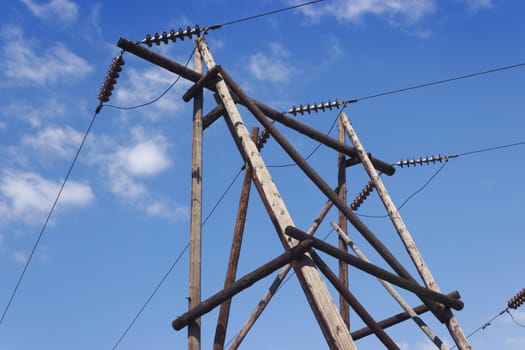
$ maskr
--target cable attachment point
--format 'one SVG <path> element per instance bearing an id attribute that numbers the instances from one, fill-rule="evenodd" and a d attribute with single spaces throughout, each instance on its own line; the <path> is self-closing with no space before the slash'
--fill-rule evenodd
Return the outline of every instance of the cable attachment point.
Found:
<path id="1" fill-rule="evenodd" d="M 168 44 L 170 40 L 174 42 L 178 39 L 182 41 L 186 38 L 192 39 L 193 35 L 199 37 L 203 34 L 207 34 L 209 30 L 219 29 L 222 26 L 216 25 L 209 27 L 204 28 L 200 28 L 198 24 L 193 28 L 187 26 L 184 31 L 181 27 L 176 31 L 172 29 L 168 34 L 165 30 L 162 34 L 156 33 L 153 36 L 149 34 L 139 43 L 147 44 L 151 48 L 154 42 L 156 45 L 160 45 L 160 43 Z"/>
<path id="2" fill-rule="evenodd" d="M 294 115 L 308 113 L 314 112 L 316 113 L 320 111 L 324 112 L 326 110 L 331 110 L 335 108 L 339 109 L 342 106 L 346 106 L 347 104 L 359 102 L 355 99 L 342 101 L 338 101 L 337 99 L 334 101 L 328 100 L 328 102 L 323 102 L 319 103 L 315 102 L 314 104 L 308 104 L 304 106 L 302 104 L 298 107 L 294 105 L 292 108 L 287 111 L 287 113 Z"/>
<path id="3" fill-rule="evenodd" d="M 353 211 L 356 211 L 362 204 L 374 189 L 375 187 L 374 183 L 370 180 L 367 184 L 358 195 L 351 204 L 350 207 Z"/>
<path id="4" fill-rule="evenodd" d="M 525 288 L 524 288 L 508 301 L 508 307 L 514 309 L 518 309 L 519 307 L 525 303 Z"/>
<path id="5" fill-rule="evenodd" d="M 99 93 L 98 98 L 101 104 L 107 102 L 108 102 L 118 78 L 119 78 L 119 73 L 122 71 L 122 67 L 125 63 L 121 53 L 119 56 L 114 57 L 108 71 Z"/>
<path id="6" fill-rule="evenodd" d="M 441 163 L 443 161 L 448 161 L 448 159 L 458 157 L 458 155 L 440 156 L 442 155 L 435 156 L 433 155 L 429 157 L 428 156 L 424 157 L 403 160 L 401 160 L 394 164 L 402 168 L 406 166 L 407 167 L 426 164 L 433 164 L 437 162 Z"/>

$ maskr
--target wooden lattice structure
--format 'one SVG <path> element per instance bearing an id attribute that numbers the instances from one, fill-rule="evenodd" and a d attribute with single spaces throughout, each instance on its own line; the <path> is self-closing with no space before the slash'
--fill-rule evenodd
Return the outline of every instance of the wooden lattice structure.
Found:
<path id="1" fill-rule="evenodd" d="M 238 293 L 277 270 L 281 269 L 273 284 L 230 345 L 230 349 L 237 349 L 248 331 L 259 316 L 288 272 L 293 268 L 329 348 L 334 349 L 357 349 L 354 341 L 374 333 L 387 349 L 400 349 L 385 331 L 387 327 L 411 318 L 440 350 L 448 348 L 419 317 L 422 312 L 430 311 L 447 328 L 459 350 L 471 348 L 451 310 L 462 310 L 463 304 L 456 291 L 445 296 L 440 290 L 390 197 L 378 173 L 394 174 L 394 166 L 373 157 L 365 150 L 345 113 L 339 113 L 339 138 L 335 139 L 248 96 L 221 66 L 216 65 L 203 36 L 195 40 L 195 66 L 193 70 L 126 39 L 119 39 L 118 47 L 195 83 L 184 95 L 183 100 L 194 102 L 193 129 L 192 194 L 191 200 L 189 310 L 173 321 L 173 328 L 179 330 L 188 327 L 188 348 L 192 350 L 201 348 L 201 330 L 200 317 L 215 308 L 220 307 L 213 349 L 224 348 L 231 299 Z M 245 174 L 224 289 L 202 302 L 200 289 L 201 255 L 202 134 L 204 129 L 223 116 L 246 165 Z M 297 228 L 259 151 L 270 135 L 326 197 L 327 201 L 307 233 Z M 371 181 L 363 193 L 363 199 L 373 188 L 377 191 L 399 236 L 423 283 L 418 282 L 380 240 L 359 218 L 354 212 L 359 200 L 348 206 L 346 196 L 346 167 L 350 165 L 363 165 Z M 283 254 L 244 276 L 235 279 L 250 190 L 252 182 L 255 186 L 284 248 Z M 378 278 L 403 309 L 403 312 L 381 321 L 375 321 L 348 288 L 348 264 Z M 338 183 L 335 190 L 320 176 L 281 133 L 273 123 L 290 128 L 333 149 L 339 155 Z M 339 210 L 339 224 L 331 223 L 340 235 L 339 248 L 313 237 L 314 233 L 332 206 Z M 391 268 L 392 272 L 371 263 L 347 235 L 348 223 L 363 236 Z M 237 108 L 238 104 L 243 105 L 257 120 L 264 130 L 260 135 L 256 127 L 249 133 Z M 413 293 L 422 301 L 422 305 L 413 308 L 393 289 L 392 284 Z M 217 106 L 204 116 L 203 110 L 203 89 L 214 92 Z M 339 277 L 335 274 L 315 251 L 321 251 L 339 260 Z M 368 327 L 350 332 L 349 305 Z M 340 294 L 339 308 L 335 303 L 324 280 L 329 281 Z M 345 143 L 347 134 L 353 146 Z M 349 246 L 356 254 L 347 253 Z"/>

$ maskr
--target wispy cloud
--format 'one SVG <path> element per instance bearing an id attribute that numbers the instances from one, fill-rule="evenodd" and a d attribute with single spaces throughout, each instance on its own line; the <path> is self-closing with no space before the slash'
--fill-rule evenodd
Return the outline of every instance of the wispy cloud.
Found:
<path id="1" fill-rule="evenodd" d="M 0 113 L 8 120 L 14 118 L 29 123 L 30 126 L 34 128 L 40 127 L 45 120 L 54 118 L 64 116 L 66 111 L 65 105 L 53 98 L 47 99 L 41 104 L 33 99 L 31 99 L 27 96 L 20 96 L 19 100 L 9 105 L 3 107 L 2 111 Z"/>
<path id="2" fill-rule="evenodd" d="M 316 21 L 325 16 L 331 16 L 336 18 L 341 21 L 348 21 L 356 23 L 362 21 L 365 16 L 372 15 L 379 16 L 387 18 L 391 22 L 405 21 L 410 23 L 414 23 L 420 20 L 427 15 L 435 11 L 435 5 L 433 0 L 332 0 L 327 5 L 306 7 L 302 9 L 303 13 L 308 16 L 311 20 Z"/>
<path id="3" fill-rule="evenodd" d="M 262 52 L 258 52 L 248 57 L 248 63 L 247 68 L 250 74 L 259 80 L 268 81 L 275 83 L 281 83 L 288 82 L 298 70 L 294 66 L 289 59 L 290 55 L 284 46 L 278 43 L 269 43 L 269 51 Z"/>
<path id="4" fill-rule="evenodd" d="M 42 220 L 43 216 L 49 211 L 61 185 L 60 181 L 54 181 L 46 179 L 36 173 L 23 171 L 9 170 L 5 170 L 0 179 L 0 215 L 7 221 L 18 220 L 26 223 L 33 224 Z M 69 181 L 63 191 L 60 203 L 60 208 L 75 207 L 82 207 L 88 205 L 94 198 L 94 194 L 91 188 L 88 184 L 74 181 Z"/>
<path id="5" fill-rule="evenodd" d="M 186 209 L 172 204 L 169 199 L 161 194 L 152 192 L 147 186 L 145 180 L 154 178 L 169 168 L 172 164 L 168 154 L 168 143 L 165 137 L 158 133 L 146 133 L 140 126 L 131 130 L 131 142 L 125 145 L 117 145 L 107 141 L 106 151 L 101 151 L 96 155 L 92 156 L 94 162 L 100 164 L 104 170 L 110 191 L 120 200 L 134 207 L 149 216 L 169 218 L 174 220 L 188 217 Z"/>
<path id="6" fill-rule="evenodd" d="M 478 11 L 488 9 L 493 7 L 494 5 L 492 0 L 459 0 L 460 2 L 465 4 L 466 5 L 468 10 L 473 13 L 478 12 Z"/>
<path id="7" fill-rule="evenodd" d="M 22 139 L 22 143 L 24 146 L 28 146 L 37 151 L 65 158 L 70 158 L 79 145 L 82 139 L 82 134 L 71 127 L 48 127 L 38 132 L 36 135 L 25 135 Z"/>
<path id="8" fill-rule="evenodd" d="M 20 251 L 16 251 L 12 253 L 12 256 L 15 261 L 21 264 L 23 264 L 27 261 L 28 257 L 27 253 Z"/>
<path id="9" fill-rule="evenodd" d="M 73 22 L 77 19 L 78 15 L 78 8 L 77 4 L 71 1 L 67 0 L 52 0 L 48 2 L 43 4 L 39 4 L 32 0 L 19 0 L 24 3 L 31 13 L 35 16 L 44 20 L 52 22 L 55 21 L 62 24 L 68 24 Z"/>
<path id="10" fill-rule="evenodd" d="M 34 83 L 43 86 L 49 83 L 54 83 L 63 79 L 76 79 L 84 76 L 94 69 L 84 59 L 70 51 L 62 44 L 58 43 L 48 49 L 42 50 L 37 50 L 34 42 L 29 39 L 24 38 L 24 34 L 21 28 L 14 26 L 6 26 L 0 32 L 0 37 L 8 40 L 2 51 L 2 57 L 4 62 L 1 69 L 11 85 L 26 85 Z"/>
<path id="11" fill-rule="evenodd" d="M 114 94 L 115 103 L 122 106 L 133 106 L 152 101 L 161 95 L 169 87 L 175 82 L 177 76 L 169 73 L 159 68 L 153 68 L 142 70 L 138 70 L 134 68 L 124 70 L 121 74 L 125 79 L 130 80 L 123 84 L 117 84 Z M 182 107 L 182 103 L 180 99 L 168 98 L 165 96 L 149 107 L 140 109 L 140 112 L 143 113 L 152 120 L 157 120 L 168 113 L 171 115 Z M 183 79 L 179 79 L 177 83 L 168 94 L 179 94 L 183 92 L 188 88 L 190 83 Z"/>

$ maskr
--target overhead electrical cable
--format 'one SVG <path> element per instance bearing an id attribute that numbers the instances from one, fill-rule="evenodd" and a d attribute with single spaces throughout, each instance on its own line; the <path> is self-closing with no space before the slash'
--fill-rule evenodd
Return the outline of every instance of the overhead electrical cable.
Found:
<path id="1" fill-rule="evenodd" d="M 425 184 L 406 198 L 399 207 L 398 210 L 400 210 L 416 195 L 426 188 L 442 170 L 445 166 L 448 163 L 449 159 L 486 152 L 490 152 L 494 151 L 518 146 L 525 145 L 525 141 L 522 141 L 514 143 L 508 144 L 485 148 L 466 152 L 452 155 L 448 156 L 428 157 L 423 157 L 409 161 L 402 161 L 395 164 L 401 167 L 406 166 L 407 163 L 412 164 L 423 164 L 436 163 L 431 160 L 435 159 L 444 160 L 444 162 L 439 168 L 425 183 Z M 363 217 L 372 218 L 387 218 L 389 215 L 369 215 L 356 213 L 356 215 Z M 420 163 L 419 160 L 424 160 Z"/>
<path id="2" fill-rule="evenodd" d="M 494 73 L 517 68 L 525 66 L 525 62 L 509 65 L 463 75 L 440 80 L 392 90 L 390 90 L 374 94 L 346 100 L 338 100 L 325 102 L 294 106 L 284 113 L 291 114 L 295 116 L 298 114 L 312 113 L 312 112 L 316 113 L 320 111 L 332 110 L 365 100 L 372 99 L 385 96 L 409 91 L 432 86 L 475 77 Z"/>
<path id="3" fill-rule="evenodd" d="M 487 321 L 481 326 L 466 336 L 469 338 L 474 335 L 480 331 L 485 329 L 491 325 L 493 321 L 501 316 L 506 313 L 508 313 L 515 324 L 521 327 L 525 327 L 525 326 L 517 322 L 514 317 L 510 311 L 510 309 L 517 309 L 522 306 L 525 302 L 525 288 L 524 288 L 508 301 L 506 308 L 493 317 Z M 457 346 L 453 346 L 452 345 L 451 350 Z"/>
<path id="4" fill-rule="evenodd" d="M 46 230 L 50 220 L 61 197 L 66 184 L 69 179 L 80 153 L 91 130 L 97 116 L 100 111 L 100 104 L 96 111 L 93 115 L 86 131 L 68 169 L 65 177 L 59 189 L 42 227 L 40 231 L 29 255 L 24 265 L 24 267 L 10 296 L 9 300 L 2 313 L 0 320 L 0 326 L 1 326 L 10 307 L 19 289 L 23 279 Z"/>
<path id="5" fill-rule="evenodd" d="M 115 344 L 112 349 L 115 350 L 119 345 L 132 327 L 136 322 L 140 316 L 144 311 L 151 301 L 178 263 L 189 247 L 191 243 L 187 243 L 183 249 L 176 258 L 170 267 L 167 271 L 162 277 L 137 313 L 121 335 Z M 242 172 L 242 167 L 239 171 L 230 182 L 226 189 L 223 192 L 212 208 L 209 213 L 203 221 L 201 226 L 204 226 L 208 220 L 225 197 Z"/>
<path id="6" fill-rule="evenodd" d="M 263 17 L 276 14 L 294 9 L 295 9 L 308 6 L 325 1 L 327 0 L 315 0 L 317 1 L 312 1 L 298 4 L 283 8 L 266 12 L 264 13 L 259 14 L 233 20 L 226 22 L 221 25 L 222 27 L 247 21 Z"/>

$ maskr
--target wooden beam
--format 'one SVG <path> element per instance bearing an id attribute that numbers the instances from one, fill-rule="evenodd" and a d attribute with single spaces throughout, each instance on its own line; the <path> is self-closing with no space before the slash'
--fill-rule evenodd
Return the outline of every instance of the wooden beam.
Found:
<path id="1" fill-rule="evenodd" d="M 242 186 L 233 238 L 230 253 L 229 262 L 224 284 L 224 288 L 230 286 L 235 280 L 240 254 L 246 218 L 252 180 L 252 169 L 249 165 L 245 167 L 245 174 Z M 230 299 L 221 304 L 215 333 L 213 350 L 222 350 L 224 346 L 228 323 L 231 303 Z M 255 127 L 252 131 L 252 139 L 256 140 L 258 135 L 258 129 Z"/>
<path id="2" fill-rule="evenodd" d="M 440 350 L 447 350 L 448 348 L 441 340 L 415 312 L 410 306 L 392 286 L 391 284 L 378 278 L 379 281 L 387 291 L 410 317 L 416 324 L 429 338 Z M 345 244 L 352 248 L 358 257 L 367 262 L 370 262 L 366 256 L 352 240 L 349 237 L 346 232 L 339 226 L 332 221 L 331 225 L 338 233 L 340 238 L 344 241 Z"/>
<path id="3" fill-rule="evenodd" d="M 251 139 L 247 129 L 237 109 L 229 88 L 224 81 L 217 81 L 216 88 L 228 114 L 227 119 L 234 136 L 242 146 L 242 153 L 253 168 L 255 183 L 274 225 L 285 248 L 296 246 L 298 242 L 285 236 L 284 231 L 287 226 L 293 225 L 293 221 L 277 188 L 255 144 Z M 340 316 L 332 298 L 313 262 L 307 253 L 293 262 L 294 269 L 316 318 L 328 344 L 331 349 L 355 349 L 355 345 L 346 326 Z M 197 43 L 209 70 L 216 65 L 203 38 L 198 38 Z"/>
<path id="4" fill-rule="evenodd" d="M 315 252 L 311 252 L 312 258 L 321 271 L 328 279 L 337 290 L 345 299 L 368 327 L 371 328 L 380 341 L 390 350 L 399 350 L 399 348 L 396 344 L 376 322 L 364 307 L 350 291 L 341 282 L 328 266 Z"/>
<path id="5" fill-rule="evenodd" d="M 203 130 L 202 126 L 203 94 L 202 89 L 198 89 L 195 93 L 194 103 L 192 148 L 191 197 L 190 224 L 190 239 L 189 304 L 190 309 L 199 304 L 201 300 L 201 261 L 202 213 L 202 136 Z M 200 350 L 201 346 L 201 319 L 196 319 L 188 326 L 188 350 Z M 203 65 L 202 58 L 196 46 L 195 49 L 195 71 L 199 73 L 202 72 Z"/>
<path id="6" fill-rule="evenodd" d="M 411 318 L 411 317 L 407 312 L 403 312 L 390 317 L 378 322 L 378 324 L 381 328 L 385 329 L 403 322 Z M 356 340 L 361 339 L 374 333 L 369 327 L 366 327 L 352 332 L 352 337 Z M 427 305 L 423 304 L 413 308 L 412 311 L 418 315 L 431 311 L 430 310 Z M 459 292 L 455 291 L 447 294 L 447 296 L 458 299 L 460 298 Z"/>
<path id="7" fill-rule="evenodd" d="M 346 204 L 341 202 L 338 196 L 319 174 L 313 169 L 301 155 L 268 119 L 255 103 L 249 98 L 223 68 L 220 74 L 226 82 L 228 86 L 237 96 L 240 100 L 272 136 L 274 140 L 278 143 L 308 177 L 334 204 L 347 218 L 353 225 L 365 238 L 397 273 L 404 278 L 412 281 L 417 284 L 415 280 L 398 260 L 364 223 L 360 220 Z M 440 320 L 445 320 L 449 318 L 450 313 L 435 305 L 428 305 L 436 315 L 440 315 Z M 433 303 L 431 300 L 427 300 L 421 299 L 425 302 Z M 273 211 L 269 210 L 270 216 L 272 216 Z"/>
<path id="8" fill-rule="evenodd" d="M 439 288 L 426 263 L 416 245 L 397 208 L 393 202 L 381 179 L 377 173 L 374 167 L 350 122 L 344 110 L 339 116 L 350 139 L 355 148 L 360 159 L 365 169 L 373 183 L 383 203 L 394 226 L 417 270 L 425 284 L 430 289 L 439 292 Z M 459 350 L 469 350 L 471 347 L 466 337 L 454 316 L 450 313 L 450 317 L 446 321 L 447 327 Z"/>
<path id="9" fill-rule="evenodd" d="M 338 181 L 339 195 L 341 202 L 347 205 L 347 195 L 346 191 L 347 189 L 346 162 L 346 154 L 339 152 L 337 158 Z M 350 320 L 349 305 L 345 297 L 341 293 L 339 297 L 340 309 L 340 313 L 348 328 L 350 328 Z M 342 284 L 348 288 L 349 283 L 348 274 L 348 265 L 343 261 L 339 261 L 339 278 Z M 338 141 L 343 144 L 346 143 L 346 134 L 342 123 L 338 121 Z M 344 213 L 339 210 L 338 212 L 339 226 L 346 231 L 348 221 Z M 340 249 L 344 252 L 348 252 L 348 247 L 342 238 L 338 239 Z"/>
<path id="10" fill-rule="evenodd" d="M 398 276 L 382 268 L 347 253 L 343 253 L 337 248 L 319 239 L 309 236 L 304 232 L 292 226 L 286 227 L 286 233 L 293 238 L 300 240 L 312 240 L 313 247 L 322 251 L 338 259 L 346 261 L 349 264 L 376 277 L 389 282 L 412 292 L 421 297 L 425 297 L 454 309 L 461 310 L 464 306 L 463 302 L 449 297 L 443 294 L 424 287 L 410 280 Z"/>
<path id="11" fill-rule="evenodd" d="M 256 282 L 269 275 L 281 267 L 289 263 L 293 260 L 301 257 L 311 246 L 311 241 L 305 240 L 299 244 L 267 263 L 240 278 L 235 282 L 209 298 L 203 301 L 173 321 L 172 325 L 175 330 L 179 330 L 191 324 L 197 319 L 210 311 L 225 301 L 231 298 L 242 291 L 248 288 Z"/>
<path id="12" fill-rule="evenodd" d="M 118 47 L 154 64 L 159 66 L 190 81 L 195 82 L 202 78 L 202 74 L 196 72 L 180 64 L 125 38 L 120 38 L 117 44 Z M 348 145 L 341 144 L 336 140 L 317 130 L 286 116 L 282 113 L 258 101 L 252 100 L 267 116 L 326 145 L 342 152 L 350 156 L 355 156 L 356 154 L 354 149 Z M 378 170 L 388 175 L 394 174 L 395 168 L 390 164 L 375 158 L 371 158 Z M 216 91 L 215 84 L 211 81 L 205 84 L 206 88 L 212 91 Z"/>
<path id="13" fill-rule="evenodd" d="M 272 283 L 268 291 L 264 295 L 246 321 L 230 344 L 229 350 L 236 350 L 240 345 L 256 321 L 262 313 L 283 282 L 288 273 L 292 268 L 291 264 L 287 264 L 280 270 L 278 275 Z M 327 201 L 314 221 L 307 232 L 310 235 L 314 235 L 317 229 L 322 222 L 329 211 L 332 207 L 332 202 Z"/>

